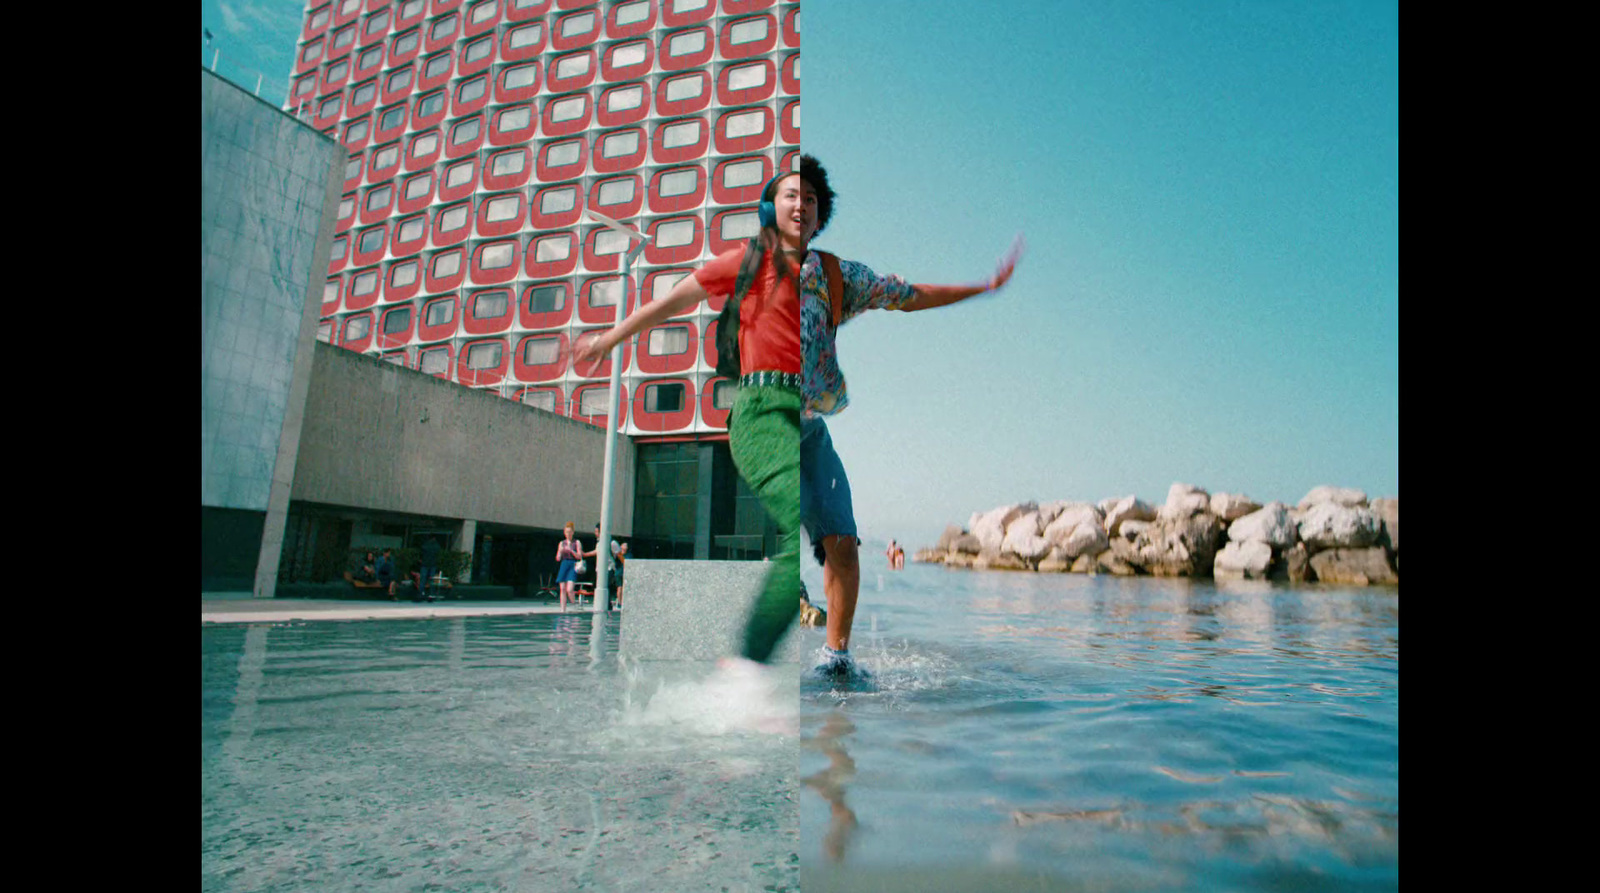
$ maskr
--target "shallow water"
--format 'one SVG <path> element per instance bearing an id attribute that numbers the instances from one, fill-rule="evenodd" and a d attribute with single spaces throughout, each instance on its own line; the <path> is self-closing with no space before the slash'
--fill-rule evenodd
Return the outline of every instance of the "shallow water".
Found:
<path id="1" fill-rule="evenodd" d="M 202 890 L 790 890 L 798 889 L 797 738 L 740 729 L 725 690 L 707 688 L 711 663 L 622 665 L 617 659 L 617 622 L 613 617 L 596 635 L 591 614 L 202 627 Z M 778 698 L 795 702 L 794 679 L 778 680 Z"/>
<path id="2" fill-rule="evenodd" d="M 866 556 L 852 652 L 876 677 L 864 691 L 836 691 L 807 682 L 801 689 L 801 885 L 805 890 L 1306 889 L 1397 889 L 1398 885 L 1398 590 L 958 570 L 911 564 L 897 573 Z M 809 563 L 803 575 L 811 592 L 821 593 L 821 573 Z"/>

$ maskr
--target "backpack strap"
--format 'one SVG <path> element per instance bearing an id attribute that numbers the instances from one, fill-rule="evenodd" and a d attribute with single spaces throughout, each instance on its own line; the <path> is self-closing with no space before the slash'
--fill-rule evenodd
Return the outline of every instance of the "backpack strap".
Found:
<path id="1" fill-rule="evenodd" d="M 733 293 L 730 297 L 736 308 L 750 288 L 758 271 L 764 254 L 759 238 L 752 237 L 748 241 L 745 252 L 736 281 Z"/>
<path id="2" fill-rule="evenodd" d="M 843 287 L 842 274 L 839 260 L 837 256 L 829 252 L 817 251 L 823 266 L 828 287 L 833 329 L 837 330 L 841 320 L 843 297 Z"/>

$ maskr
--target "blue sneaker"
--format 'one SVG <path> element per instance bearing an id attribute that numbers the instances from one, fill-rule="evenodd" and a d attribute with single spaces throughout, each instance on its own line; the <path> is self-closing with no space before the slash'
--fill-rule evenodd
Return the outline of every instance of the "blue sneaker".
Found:
<path id="1" fill-rule="evenodd" d="M 809 681 L 836 685 L 845 684 L 861 684 L 871 679 L 871 675 L 867 670 L 856 663 L 848 651 L 835 651 L 824 646 L 824 656 L 822 662 L 807 672 L 806 676 Z"/>

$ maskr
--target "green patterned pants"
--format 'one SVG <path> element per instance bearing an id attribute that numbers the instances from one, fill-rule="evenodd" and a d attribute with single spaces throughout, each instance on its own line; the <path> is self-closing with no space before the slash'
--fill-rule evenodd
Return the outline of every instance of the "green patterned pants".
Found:
<path id="1" fill-rule="evenodd" d="M 799 613 L 800 443 L 800 394 L 777 386 L 740 387 L 728 422 L 731 454 L 741 475 L 779 527 L 778 554 L 771 559 L 763 587 L 746 626 L 743 656 L 765 663 Z"/>

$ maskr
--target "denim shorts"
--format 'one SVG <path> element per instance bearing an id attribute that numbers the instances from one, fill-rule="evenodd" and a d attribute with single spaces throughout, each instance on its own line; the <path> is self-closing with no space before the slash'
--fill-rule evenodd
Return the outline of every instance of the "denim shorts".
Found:
<path id="1" fill-rule="evenodd" d="M 836 452 L 824 421 L 820 418 L 802 419 L 800 456 L 801 466 L 801 506 L 802 522 L 811 543 L 819 544 L 824 537 L 836 535 L 854 537 L 857 533 L 849 484 L 842 462 Z"/>

